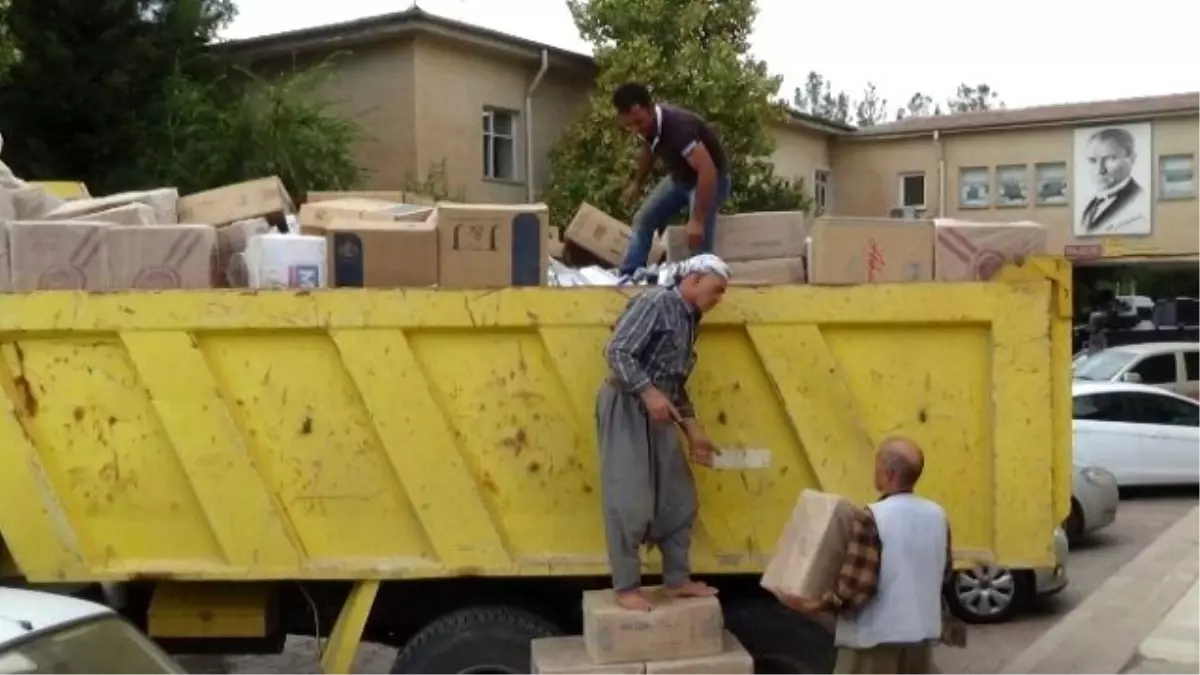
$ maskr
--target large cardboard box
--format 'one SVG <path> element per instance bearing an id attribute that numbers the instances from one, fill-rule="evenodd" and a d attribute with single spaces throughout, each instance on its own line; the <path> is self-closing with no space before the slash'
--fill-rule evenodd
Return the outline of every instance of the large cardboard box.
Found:
<path id="1" fill-rule="evenodd" d="M 107 243 L 108 224 L 82 221 L 13 221 L 8 224 L 10 260 L 13 290 L 19 292 L 42 290 L 75 290 L 104 291 L 110 288 Z"/>
<path id="2" fill-rule="evenodd" d="M 694 675 L 705 674 L 750 675 L 754 673 L 754 663 L 751 655 L 731 632 L 725 630 L 723 638 L 723 651 L 719 654 L 702 657 L 687 657 L 679 659 L 650 661 L 645 664 L 645 672 L 649 675 Z"/>
<path id="3" fill-rule="evenodd" d="M 77 220 L 86 219 L 101 222 L 110 222 L 110 220 L 96 217 L 97 214 L 133 204 L 141 204 L 150 208 L 149 222 L 159 224 L 178 224 L 177 207 L 179 196 L 176 188 L 160 188 L 151 190 L 133 191 L 119 193 L 102 197 L 76 199 L 63 203 L 45 216 L 49 220 Z M 140 224 L 135 222 L 127 224 Z"/>
<path id="4" fill-rule="evenodd" d="M 844 497 L 805 489 L 800 495 L 788 523 L 776 545 L 775 552 L 760 581 L 761 586 L 775 593 L 784 593 L 814 600 L 820 599 L 826 592 L 834 589 L 845 554 L 849 535 L 857 507 Z"/>
<path id="5" fill-rule="evenodd" d="M 414 205 L 433 206 L 437 203 L 432 197 L 414 192 L 395 190 L 379 190 L 377 191 L 311 191 L 307 193 L 305 203 L 313 203 L 344 199 L 369 199 Z"/>
<path id="6" fill-rule="evenodd" d="M 111 289 L 192 289 L 211 288 L 213 280 L 213 264 L 217 237 L 215 229 L 206 225 L 150 225 L 128 226 L 112 226 L 107 233 Z"/>
<path id="7" fill-rule="evenodd" d="M 587 653 L 584 638 L 580 636 L 566 636 L 536 639 L 531 642 L 531 658 L 532 674 L 537 675 L 641 675 L 646 672 L 644 664 L 639 662 L 598 665 L 593 663 Z"/>
<path id="8" fill-rule="evenodd" d="M 732 276 L 731 283 L 735 285 L 765 285 L 802 283 L 806 280 L 805 260 L 802 256 L 791 258 L 780 258 L 728 263 Z"/>
<path id="9" fill-rule="evenodd" d="M 655 606 L 652 612 L 632 612 L 616 605 L 614 593 L 610 590 L 585 592 L 583 600 L 584 636 L 588 655 L 595 664 L 674 659 L 717 655 L 723 651 L 723 615 L 718 598 L 669 598 L 660 586 L 645 589 Z"/>
<path id="10" fill-rule="evenodd" d="M 935 246 L 934 257 L 935 279 L 939 281 L 985 281 L 990 279 L 1006 264 L 1048 251 L 1048 231 L 1044 225 L 1027 221 L 1008 223 L 983 223 L 949 219 L 935 219 Z"/>
<path id="11" fill-rule="evenodd" d="M 434 224 L 422 222 L 388 222 L 335 218 L 326 228 L 330 286 L 338 287 L 365 287 L 386 288 L 435 286 L 438 282 L 438 235 Z"/>
<path id="12" fill-rule="evenodd" d="M 294 212 L 293 204 L 279 177 L 272 176 L 226 186 L 181 197 L 178 203 L 178 222 L 199 223 L 219 226 L 242 220 L 260 217 L 276 222 L 282 222 L 284 215 Z"/>
<path id="13" fill-rule="evenodd" d="M 99 211 L 87 217 L 98 222 L 111 223 L 117 225 L 149 225 L 158 223 L 159 219 L 154 208 L 146 204 L 135 202 Z"/>
<path id="14" fill-rule="evenodd" d="M 215 266 L 215 284 L 219 287 L 245 288 L 249 282 L 245 266 L 240 254 L 244 253 L 251 238 L 256 235 L 267 234 L 270 230 L 270 225 L 265 218 L 253 218 L 235 222 L 217 229 L 217 248 Z"/>
<path id="15" fill-rule="evenodd" d="M 425 222 L 433 212 L 431 207 L 372 199 L 356 198 L 347 198 L 306 204 L 301 207 L 299 216 L 301 233 L 319 236 L 324 236 L 326 228 L 335 218 L 365 220 L 376 220 L 384 222 Z"/>
<path id="16" fill-rule="evenodd" d="M 924 282 L 933 280 L 934 225 L 931 220 L 904 220 L 892 219 L 823 217 L 816 219 L 811 229 L 811 247 L 808 257 L 808 277 L 810 283 L 831 285 L 870 283 Z"/>
<path id="17" fill-rule="evenodd" d="M 565 241 L 580 247 L 611 267 L 619 267 L 623 261 L 632 236 L 631 227 L 585 201 L 580 206 L 564 235 Z M 656 238 L 652 244 L 647 264 L 656 264 L 662 261 L 665 252 L 660 239 Z"/>
<path id="18" fill-rule="evenodd" d="M 12 275 L 10 263 L 8 224 L 9 220 L 0 220 L 0 292 L 8 292 L 12 290 Z"/>
<path id="19" fill-rule="evenodd" d="M 439 286 L 443 288 L 496 288 L 514 286 L 540 286 L 546 283 L 548 260 L 546 253 L 548 210 L 544 204 L 516 205 L 493 205 L 439 204 L 431 218 L 437 229 L 439 241 Z"/>
<path id="20" fill-rule="evenodd" d="M 761 212 L 719 216 L 715 227 L 713 253 L 727 262 L 757 260 L 761 259 L 802 257 L 805 253 L 806 228 L 804 212 Z M 685 226 L 673 226 L 668 228 L 666 237 L 667 259 L 674 262 L 686 259 L 691 255 L 687 243 Z"/>

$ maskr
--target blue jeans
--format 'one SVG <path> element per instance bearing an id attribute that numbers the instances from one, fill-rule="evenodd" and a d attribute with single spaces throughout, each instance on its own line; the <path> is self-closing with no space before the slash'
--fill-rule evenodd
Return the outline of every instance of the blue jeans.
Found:
<path id="1" fill-rule="evenodd" d="M 632 224 L 632 237 L 624 260 L 619 270 L 621 274 L 631 274 L 638 269 L 646 266 L 654 236 L 664 231 L 670 219 L 686 207 L 690 208 L 695 196 L 695 187 L 681 184 L 668 175 L 657 185 L 635 213 Z M 718 176 L 716 193 L 704 218 L 704 237 L 700 253 L 712 253 L 716 220 L 719 212 L 729 196 L 731 188 L 730 176 L 726 173 Z"/>

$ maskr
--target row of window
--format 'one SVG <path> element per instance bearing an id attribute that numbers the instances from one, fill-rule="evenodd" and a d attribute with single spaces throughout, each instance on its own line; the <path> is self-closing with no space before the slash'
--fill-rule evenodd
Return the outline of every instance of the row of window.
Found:
<path id="1" fill-rule="evenodd" d="M 1200 409 L 1195 405 L 1169 396 L 1147 393 L 1126 391 L 1097 394 L 1075 397 L 1073 401 L 1073 419 L 1082 420 L 1190 427 L 1200 426 Z"/>

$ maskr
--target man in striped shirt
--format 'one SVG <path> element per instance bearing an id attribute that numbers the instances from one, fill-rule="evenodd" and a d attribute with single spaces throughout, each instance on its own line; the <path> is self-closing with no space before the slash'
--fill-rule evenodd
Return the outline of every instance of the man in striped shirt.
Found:
<path id="1" fill-rule="evenodd" d="M 689 559 L 690 533 L 698 508 L 690 466 L 681 449 L 677 427 L 683 430 L 695 462 L 711 466 L 713 446 L 699 423 L 685 386 L 695 363 L 694 345 L 700 317 L 722 300 L 730 275 L 729 267 L 714 255 L 699 255 L 680 264 L 670 287 L 654 288 L 634 297 L 623 312 L 604 351 L 610 375 L 597 394 L 596 407 L 605 530 L 617 604 L 632 611 L 649 611 L 653 607 L 641 588 L 639 547 L 644 543 L 657 545 L 662 553 L 664 586 L 669 594 L 688 597 L 705 597 L 717 593 L 712 587 L 691 579 Z"/>

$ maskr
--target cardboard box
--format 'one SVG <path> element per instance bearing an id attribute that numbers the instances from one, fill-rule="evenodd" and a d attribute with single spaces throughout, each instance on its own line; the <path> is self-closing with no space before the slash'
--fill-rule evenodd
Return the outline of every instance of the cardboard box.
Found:
<path id="1" fill-rule="evenodd" d="M 42 290 L 75 290 L 104 291 L 110 288 L 106 234 L 109 228 L 107 224 L 82 221 L 13 221 L 8 224 L 10 264 L 13 290 L 19 292 Z"/>
<path id="2" fill-rule="evenodd" d="M 567 636 L 536 639 L 531 642 L 531 665 L 533 675 L 547 675 L 551 674 L 564 675 L 641 675 L 646 672 L 644 664 L 639 662 L 602 665 L 593 664 L 587 653 L 584 638 L 580 636 Z"/>
<path id="3" fill-rule="evenodd" d="M 64 203 L 45 216 L 49 220 L 74 220 L 83 219 L 101 221 L 94 215 L 132 204 L 143 204 L 151 209 L 150 222 L 158 224 L 178 224 L 177 206 L 179 199 L 177 188 L 159 188 L 150 190 L 124 192 L 97 198 L 84 198 L 72 200 Z"/>
<path id="4" fill-rule="evenodd" d="M 669 598 L 660 586 L 645 589 L 655 606 L 652 612 L 632 612 L 617 605 L 612 590 L 586 592 L 583 599 L 584 635 L 587 653 L 595 664 L 655 661 L 720 654 L 723 649 L 723 616 L 718 598 Z"/>
<path id="5" fill-rule="evenodd" d="M 805 262 L 804 257 L 793 257 L 728 263 L 732 274 L 731 283 L 735 285 L 765 285 L 803 283 L 806 279 Z"/>
<path id="6" fill-rule="evenodd" d="M 580 206 L 574 218 L 566 230 L 564 236 L 565 241 L 580 247 L 611 267 L 619 267 L 623 261 L 633 233 L 629 226 L 588 203 L 584 202 Z M 647 264 L 656 264 L 662 260 L 665 252 L 660 239 L 656 239 L 652 245 Z"/>
<path id="7" fill-rule="evenodd" d="M 545 204 L 521 205 L 485 205 L 439 204 L 429 222 L 436 223 L 439 241 L 439 286 L 443 288 L 496 288 L 514 286 L 539 286 L 545 284 L 548 265 L 546 253 L 548 210 Z"/>
<path id="8" fill-rule="evenodd" d="M 1008 223 L 982 223 L 948 219 L 934 219 L 935 241 L 934 259 L 935 279 L 939 281 L 985 281 L 990 279 L 1006 264 L 1048 251 L 1048 230 L 1044 225 L 1027 221 Z"/>
<path id="9" fill-rule="evenodd" d="M 212 288 L 213 264 L 217 237 L 215 229 L 207 225 L 172 225 L 124 226 L 110 227 L 107 234 L 111 289 L 191 289 Z"/>
<path id="10" fill-rule="evenodd" d="M 10 292 L 12 289 L 12 275 L 10 263 L 8 220 L 0 220 L 0 292 Z"/>
<path id="11" fill-rule="evenodd" d="M 713 252 L 727 262 L 746 261 L 774 258 L 804 257 L 807 233 L 804 212 L 762 212 L 720 216 L 715 226 Z M 691 258 L 684 225 L 668 227 L 666 238 L 667 260 L 673 262 Z"/>
<path id="12" fill-rule="evenodd" d="M 307 194 L 305 203 L 313 203 L 345 199 L 368 199 L 415 205 L 434 206 L 437 202 L 431 197 L 413 192 L 393 190 L 380 190 L 378 191 L 311 191 Z"/>
<path id="13" fill-rule="evenodd" d="M 931 220 L 914 220 L 822 217 L 817 219 L 811 228 L 811 248 L 807 257 L 809 282 L 815 284 L 846 284 L 912 282 L 927 282 L 933 279 L 934 226 Z"/>
<path id="14" fill-rule="evenodd" d="M 116 225 L 151 225 L 157 223 L 157 217 L 154 209 L 143 203 L 132 203 L 97 212 L 87 217 L 93 221 L 110 223 Z"/>
<path id="15" fill-rule="evenodd" d="M 789 520 L 775 548 L 775 552 L 760 581 L 761 586 L 774 593 L 783 593 L 816 600 L 835 588 L 841 565 L 844 559 L 850 530 L 857 508 L 854 504 L 840 496 L 806 489 L 802 491 Z"/>
<path id="16" fill-rule="evenodd" d="M 725 630 L 723 638 L 723 650 L 720 654 L 704 657 L 694 657 L 671 660 L 650 661 L 645 664 L 646 674 L 667 675 L 687 675 L 708 674 L 751 675 L 755 672 L 753 658 L 732 633 Z"/>
<path id="17" fill-rule="evenodd" d="M 371 199 L 351 198 L 304 204 L 300 212 L 300 230 L 302 234 L 324 236 L 326 227 L 336 218 L 364 220 L 377 220 L 385 222 L 425 222 L 432 213 L 430 207 Z"/>
<path id="18" fill-rule="evenodd" d="M 51 212 L 65 204 L 64 200 L 51 194 L 39 186 L 28 184 L 23 187 L 18 188 L 12 191 L 13 203 L 13 208 L 16 220 L 22 220 L 31 221 L 45 218 Z"/>
<path id="19" fill-rule="evenodd" d="M 178 203 L 178 222 L 199 223 L 219 226 L 250 218 L 263 217 L 274 222 L 281 221 L 286 214 L 294 212 L 293 204 L 280 179 L 273 176 L 222 187 L 182 197 Z"/>
<path id="20" fill-rule="evenodd" d="M 385 222 L 336 218 L 326 228 L 328 263 L 330 285 L 334 287 L 363 287 L 386 288 L 435 286 L 438 282 L 438 236 L 435 224 L 420 222 Z"/>
<path id="21" fill-rule="evenodd" d="M 244 252 L 251 237 L 269 232 L 271 226 L 265 218 L 254 218 L 235 222 L 217 229 L 217 248 L 215 266 L 215 285 L 219 287 L 246 288 L 249 282 L 244 264 L 239 254 Z"/>

